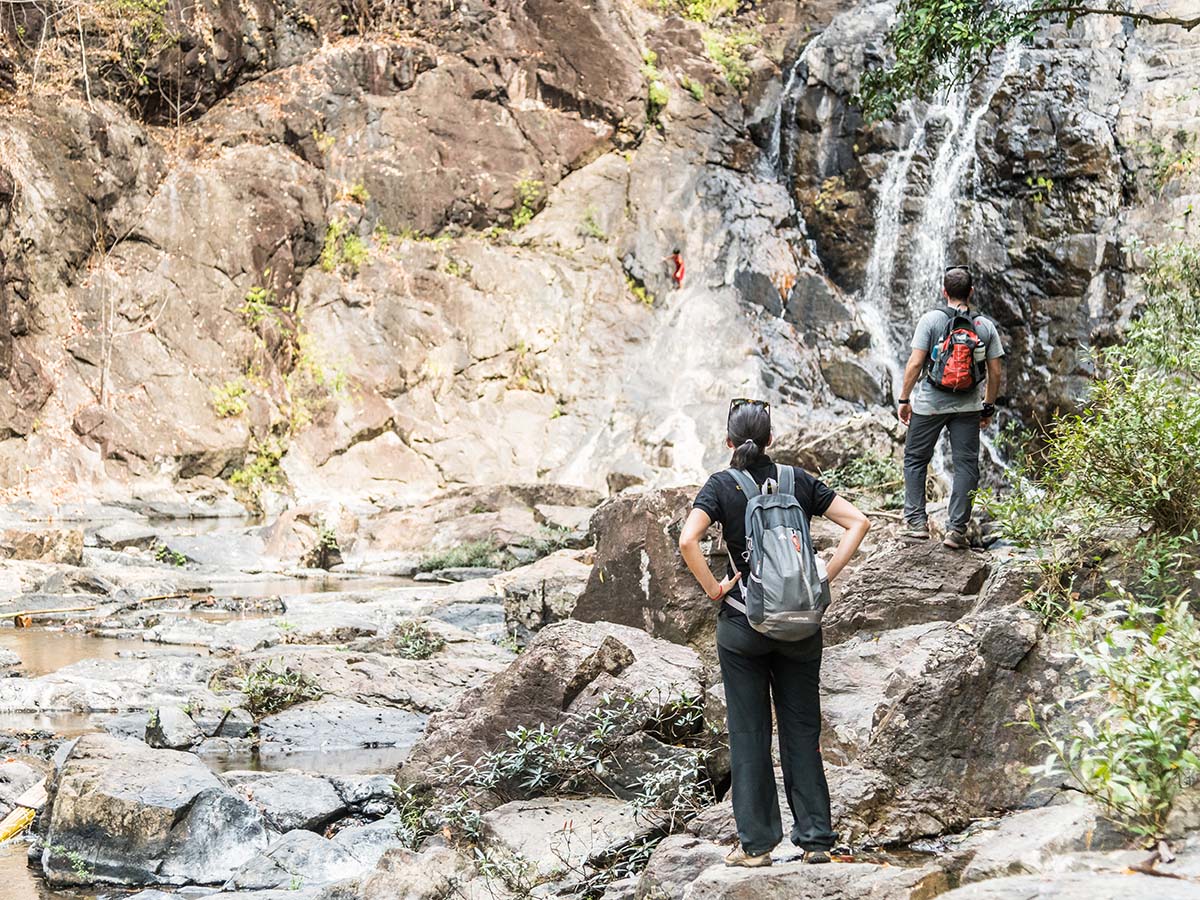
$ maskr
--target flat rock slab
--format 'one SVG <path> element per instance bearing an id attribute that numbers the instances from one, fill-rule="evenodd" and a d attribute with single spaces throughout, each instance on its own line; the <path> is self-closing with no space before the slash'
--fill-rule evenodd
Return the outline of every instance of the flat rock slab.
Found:
<path id="1" fill-rule="evenodd" d="M 326 823 L 346 810 L 346 804 L 329 780 L 318 776 L 295 773 L 227 772 L 222 776 L 239 794 L 261 810 L 268 823 L 278 831 L 284 832 L 296 829 L 318 830 Z"/>
<path id="2" fill-rule="evenodd" d="M 424 732 L 426 720 L 424 715 L 388 707 L 373 707 L 347 700 L 323 699 L 297 705 L 262 720 L 259 725 L 260 748 L 263 752 L 278 753 L 388 747 L 410 748 Z"/>
<path id="3" fill-rule="evenodd" d="M 92 535 L 97 546 L 108 549 L 119 550 L 131 548 L 148 549 L 157 542 L 159 532 L 147 523 L 134 520 L 114 522 L 95 531 Z"/>
<path id="4" fill-rule="evenodd" d="M 1200 900 L 1200 884 L 1173 879 L 1113 872 L 1109 873 L 1081 873 L 1063 874 L 1046 877 L 1032 876 L 1015 876 L 980 882 L 962 887 L 942 895 L 947 900 L 1136 900 L 1141 897 L 1156 900 Z"/>
<path id="5" fill-rule="evenodd" d="M 886 867 L 860 863 L 815 865 L 793 862 L 762 869 L 729 868 L 721 864 L 705 869 L 687 889 L 688 900 L 793 900 L 797 898 L 826 898 L 840 900 L 927 900 L 945 891 L 948 886 L 946 873 L 936 866 L 917 868 Z"/>
<path id="6" fill-rule="evenodd" d="M 509 802 L 485 814 L 483 820 L 485 845 L 522 857 L 534 863 L 540 876 L 555 877 L 582 869 L 592 858 L 605 856 L 650 833 L 654 823 L 645 817 L 639 820 L 630 804 L 611 798 L 549 799 Z"/>
<path id="7" fill-rule="evenodd" d="M 295 889 L 306 886 L 321 885 L 356 877 L 368 871 L 369 867 L 348 848 L 309 831 L 297 830 L 279 837 L 268 848 L 245 863 L 223 887 L 227 890 Z"/>
<path id="8" fill-rule="evenodd" d="M 208 680 L 218 664 L 206 656 L 189 654 L 155 654 L 140 659 L 84 660 L 35 678 L 16 678 L 0 679 L 0 708 L 16 712 L 120 712 L 166 706 L 182 707 L 192 701 L 207 706 L 221 706 L 224 701 L 208 689 Z"/>

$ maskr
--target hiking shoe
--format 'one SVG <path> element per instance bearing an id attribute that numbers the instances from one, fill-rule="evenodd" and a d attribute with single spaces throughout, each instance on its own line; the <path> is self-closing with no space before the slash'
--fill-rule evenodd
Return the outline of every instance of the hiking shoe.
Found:
<path id="1" fill-rule="evenodd" d="M 740 845 L 734 848 L 725 858 L 725 866 L 753 868 L 769 866 L 773 863 L 770 851 L 757 855 L 751 855 L 746 853 Z"/>
<path id="2" fill-rule="evenodd" d="M 901 533 L 902 537 L 911 539 L 926 540 L 930 537 L 929 529 L 927 523 L 916 525 L 906 523 Z"/>
<path id="3" fill-rule="evenodd" d="M 954 530 L 947 530 L 943 543 L 945 547 L 956 550 L 968 549 L 970 545 L 966 536 L 963 532 Z"/>
<path id="4" fill-rule="evenodd" d="M 806 851 L 804 857 L 805 864 L 823 864 L 831 862 L 831 857 L 828 850 L 820 849 Z"/>

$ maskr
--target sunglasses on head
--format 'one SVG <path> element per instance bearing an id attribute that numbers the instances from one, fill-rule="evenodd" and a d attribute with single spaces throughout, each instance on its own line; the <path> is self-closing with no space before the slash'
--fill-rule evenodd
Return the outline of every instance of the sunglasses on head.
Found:
<path id="1" fill-rule="evenodd" d="M 744 406 L 752 406 L 760 408 L 770 417 L 770 404 L 765 401 L 743 398 L 737 398 L 730 401 L 729 414 L 731 418 L 736 410 Z"/>
<path id="2" fill-rule="evenodd" d="M 945 273 L 956 270 L 961 270 L 969 272 L 969 267 L 964 265 L 952 265 L 945 268 Z"/>

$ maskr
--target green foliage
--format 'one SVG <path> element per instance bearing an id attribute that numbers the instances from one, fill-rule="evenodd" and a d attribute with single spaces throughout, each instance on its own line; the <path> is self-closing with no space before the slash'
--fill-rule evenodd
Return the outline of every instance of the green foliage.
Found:
<path id="1" fill-rule="evenodd" d="M 256 503 L 263 489 L 268 486 L 281 484 L 283 477 L 280 461 L 286 450 L 277 439 L 272 437 L 260 442 L 252 440 L 246 463 L 231 474 L 229 480 L 232 485 L 241 490 Z"/>
<path id="2" fill-rule="evenodd" d="M 537 205 L 543 196 L 544 186 L 543 181 L 527 178 L 517 182 L 515 188 L 518 204 L 516 211 L 512 214 L 512 225 L 513 229 L 519 229 L 530 223 L 534 216 Z"/>
<path id="3" fill-rule="evenodd" d="M 1035 204 L 1039 204 L 1045 200 L 1048 200 L 1052 194 L 1054 187 L 1054 182 L 1051 177 L 1042 175 L 1035 176 L 1027 176 L 1026 181 L 1027 185 L 1030 189 L 1030 196 Z"/>
<path id="4" fill-rule="evenodd" d="M 360 205 L 364 205 L 369 201 L 370 196 L 362 181 L 357 181 L 344 189 L 341 194 L 342 198 L 352 201 Z"/>
<path id="5" fill-rule="evenodd" d="M 568 528 L 551 525 L 542 525 L 537 535 L 528 537 L 522 540 L 518 545 L 536 554 L 540 558 L 563 549 L 569 548 L 576 538 L 576 533 Z"/>
<path id="6" fill-rule="evenodd" d="M 177 567 L 181 567 L 186 565 L 188 561 L 186 556 L 174 550 L 163 544 L 157 544 L 154 549 L 154 557 L 156 561 L 169 564 Z"/>
<path id="7" fill-rule="evenodd" d="M 704 46 L 709 57 L 722 71 L 725 79 L 734 89 L 741 91 L 748 86 L 751 72 L 747 60 L 748 51 L 758 43 L 759 36 L 751 30 L 723 33 L 708 30 L 702 37 Z"/>
<path id="8" fill-rule="evenodd" d="M 220 386 L 211 387 L 213 409 L 217 416 L 222 418 L 235 417 L 239 416 L 246 412 L 248 408 L 246 397 L 249 387 L 244 376 L 231 380 Z"/>
<path id="9" fill-rule="evenodd" d="M 653 308 L 655 301 L 655 297 L 646 287 L 644 283 L 627 273 L 626 276 L 626 283 L 632 295 L 647 308 Z"/>
<path id="10" fill-rule="evenodd" d="M 903 474 L 899 464 L 892 456 L 884 456 L 872 451 L 868 451 L 839 466 L 822 472 L 822 480 L 839 493 L 847 495 L 854 501 L 864 498 L 870 498 L 879 503 L 882 509 L 895 509 L 903 506 Z"/>
<path id="11" fill-rule="evenodd" d="M 697 102 L 703 102 L 705 97 L 705 88 L 703 84 L 690 78 L 689 76 L 685 75 L 681 78 L 681 86 L 690 93 Z"/>
<path id="12" fill-rule="evenodd" d="M 1064 21 L 1070 24 L 1085 14 L 1125 16 L 1136 22 L 1200 26 L 1200 17 L 1190 20 L 1146 13 L 1128 0 L 1112 0 L 1108 3 L 1065 3 L 1060 0 L 1034 0 L 1026 4 L 1014 4 L 1001 0 L 899 0 L 894 24 L 884 40 L 894 59 L 889 66 L 867 70 L 862 79 L 859 100 L 869 120 L 891 117 L 899 105 L 910 98 L 930 99 L 946 87 L 966 84 L 985 68 L 993 52 L 1014 40 L 1028 42 L 1040 28 L 1049 23 Z"/>
<path id="13" fill-rule="evenodd" d="M 1200 328 L 1200 247 L 1182 244 L 1148 250 L 1143 280 L 1147 301 L 1140 317 L 1130 326 L 1124 343 L 1102 350 L 1097 359 L 1098 373 L 1082 413 L 1059 417 L 1049 428 L 1044 458 L 1036 472 L 1018 470 L 1018 478 L 1027 481 L 996 509 L 1006 534 L 1023 541 L 1045 539 L 1054 519 L 1085 521 L 1094 513 L 1138 524 L 1148 524 L 1161 534 L 1180 535 L 1200 527 L 1200 390 Z"/>
<path id="14" fill-rule="evenodd" d="M 643 52 L 643 64 L 641 68 L 641 72 L 647 83 L 647 117 L 650 122 L 657 123 L 662 111 L 669 105 L 670 95 L 662 74 L 657 67 L 657 54 L 650 49 Z"/>
<path id="15" fill-rule="evenodd" d="M 409 620 L 401 623 L 397 628 L 394 635 L 397 654 L 405 658 L 417 660 L 428 659 L 444 648 L 445 642 L 443 638 L 430 632 L 427 628 L 418 622 Z"/>
<path id="16" fill-rule="evenodd" d="M 312 130 L 312 136 L 319 151 L 323 154 L 328 153 L 336 145 L 336 138 L 332 135 L 326 133 L 315 127 Z"/>
<path id="17" fill-rule="evenodd" d="M 48 848 L 52 857 L 56 854 L 67 859 L 78 882 L 88 884 L 95 882 L 95 871 L 84 856 L 76 851 L 72 850 L 61 844 L 53 843 Z"/>
<path id="18" fill-rule="evenodd" d="M 1196 136 L 1181 131 L 1174 139 L 1175 147 L 1169 147 L 1158 141 L 1143 143 L 1150 155 L 1154 183 L 1157 193 L 1162 194 L 1168 184 L 1174 179 L 1195 171 L 1200 160 L 1200 152 L 1198 152 Z"/>
<path id="19" fill-rule="evenodd" d="M 251 327 L 256 327 L 269 319 L 277 318 L 276 293 L 270 286 L 256 285 L 247 290 L 240 312 Z M 271 271 L 268 267 L 263 274 L 265 279 L 270 279 Z"/>
<path id="20" fill-rule="evenodd" d="M 1077 625 L 1074 656 L 1090 676 L 1090 690 L 1043 712 L 1042 722 L 1031 710 L 1030 726 L 1041 733 L 1049 754 L 1040 772 L 1051 775 L 1066 771 L 1084 792 L 1103 804 L 1109 816 L 1124 829 L 1151 842 L 1163 836 L 1168 815 L 1179 791 L 1200 777 L 1200 761 L 1190 747 L 1200 721 L 1200 668 L 1194 663 L 1200 654 L 1200 626 L 1183 597 L 1159 607 L 1146 607 L 1126 597 L 1111 604 L 1095 629 L 1095 621 Z M 1045 723 L 1057 712 L 1070 722 L 1070 726 L 1052 732 Z M 1100 709 L 1097 715 L 1070 713 L 1082 704 Z"/>
<path id="21" fill-rule="evenodd" d="M 722 18 L 737 13 L 738 0 L 658 0 L 658 9 L 665 15 L 678 15 L 690 20 L 710 25 Z"/>
<path id="22" fill-rule="evenodd" d="M 502 568 L 507 558 L 493 541 L 482 540 L 468 542 L 428 554 L 418 564 L 417 571 L 424 572 L 453 568 Z"/>
<path id="23" fill-rule="evenodd" d="M 342 266 L 349 267 L 353 275 L 369 257 L 369 250 L 365 242 L 356 234 L 349 231 L 345 219 L 337 218 L 328 223 L 319 262 L 323 271 L 333 272 Z"/>
<path id="24" fill-rule="evenodd" d="M 316 679 L 303 672 L 291 668 L 282 661 L 262 660 L 248 667 L 242 666 L 233 673 L 220 678 L 220 688 L 240 691 L 247 696 L 246 707 L 256 719 L 271 715 L 298 703 L 319 699 L 324 693 Z"/>
<path id="25" fill-rule="evenodd" d="M 597 220 L 598 212 L 594 206 L 589 206 L 586 211 L 584 218 L 580 226 L 580 234 L 586 237 L 590 237 L 603 242 L 608 241 L 608 236 L 600 226 Z"/>

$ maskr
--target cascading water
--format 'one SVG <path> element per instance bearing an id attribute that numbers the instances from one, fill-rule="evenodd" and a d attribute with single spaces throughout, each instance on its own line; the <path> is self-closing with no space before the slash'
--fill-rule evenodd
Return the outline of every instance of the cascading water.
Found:
<path id="1" fill-rule="evenodd" d="M 785 139 L 794 124 L 796 101 L 795 94 L 801 71 L 805 66 L 807 54 L 813 42 L 810 42 L 792 64 L 784 80 L 778 104 L 772 119 L 770 144 L 767 149 L 767 157 L 773 169 L 783 175 L 790 185 L 791 177 L 791 164 L 784 165 L 784 160 L 788 158 L 787 153 L 789 142 Z M 788 125 L 786 134 L 784 126 L 785 119 Z"/>

